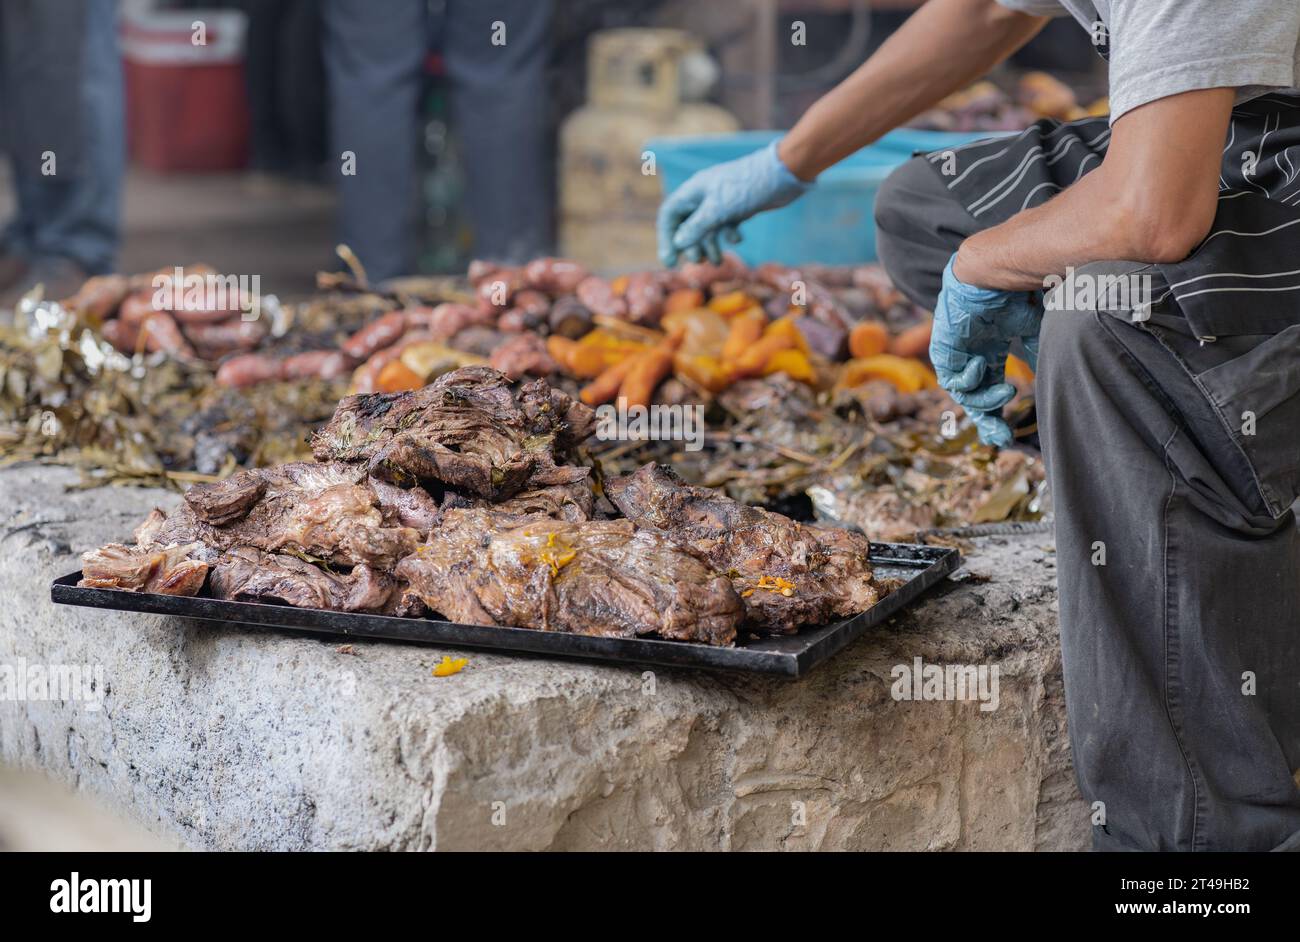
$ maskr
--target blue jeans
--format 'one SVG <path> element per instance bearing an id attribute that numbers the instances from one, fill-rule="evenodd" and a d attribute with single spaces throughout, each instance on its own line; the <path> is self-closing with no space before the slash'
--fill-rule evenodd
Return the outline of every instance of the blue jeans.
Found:
<path id="1" fill-rule="evenodd" d="M 72 56 L 42 82 L 26 81 L 25 68 L 6 69 L 5 96 L 48 95 L 50 82 L 75 83 L 54 93 L 76 103 L 72 113 L 41 113 L 41 108 L 16 108 L 20 120 L 11 121 L 8 130 L 16 139 L 7 143 L 12 160 L 18 210 L 4 231 L 6 250 L 33 259 L 51 256 L 68 258 L 93 275 L 113 269 L 118 248 L 121 195 L 125 169 L 125 126 L 122 69 L 117 40 L 115 0 L 85 0 L 74 20 L 83 37 L 79 70 Z M 13 22 L 16 7 L 5 11 L 4 30 L 21 29 L 27 42 L 41 42 L 31 33 L 52 30 L 62 38 L 71 21 L 55 13 L 59 4 L 35 4 L 21 24 Z M 62 122 L 53 137 L 69 140 L 68 150 L 50 148 L 56 161 L 54 174 L 42 173 L 42 153 L 25 151 L 24 144 L 49 138 L 41 124 L 46 121 Z"/>

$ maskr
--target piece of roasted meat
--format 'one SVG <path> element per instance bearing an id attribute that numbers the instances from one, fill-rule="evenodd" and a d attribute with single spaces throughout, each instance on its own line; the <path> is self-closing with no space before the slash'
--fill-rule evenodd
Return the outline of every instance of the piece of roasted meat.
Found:
<path id="1" fill-rule="evenodd" d="M 793 633 L 802 626 L 820 624 L 861 613 L 881 597 L 869 561 L 870 544 L 866 537 L 847 530 L 801 523 L 779 514 L 742 504 L 713 489 L 687 485 L 669 468 L 649 463 L 631 474 L 607 480 L 604 492 L 617 508 L 640 528 L 648 528 L 701 556 L 715 571 L 727 574 L 745 603 L 748 627 L 779 634 Z"/>
<path id="2" fill-rule="evenodd" d="M 85 553 L 82 558 L 82 577 L 77 584 L 82 587 L 115 589 L 181 596 L 194 596 L 202 589 L 208 570 L 208 563 L 193 556 L 204 548 L 199 544 L 191 544 L 164 546 L 157 543 L 133 546 L 114 543 Z"/>
<path id="3" fill-rule="evenodd" d="M 437 507 L 429 495 L 371 486 L 364 468 L 340 462 L 294 462 L 270 468 L 248 470 L 216 483 L 197 485 L 186 492 L 183 505 L 159 524 L 154 540 L 165 544 L 198 542 L 218 552 L 246 545 L 267 552 L 290 552 L 318 558 L 346 568 L 362 564 L 390 571 L 397 561 L 414 550 L 423 533 L 404 522 L 436 523 Z"/>
<path id="4" fill-rule="evenodd" d="M 423 607 L 419 600 L 407 594 L 405 584 L 390 574 L 376 570 L 365 564 L 356 565 L 347 573 L 331 572 L 292 556 L 267 553 L 250 546 L 240 546 L 221 556 L 211 568 L 210 591 L 215 598 L 239 601 L 276 602 L 298 607 L 395 615 L 419 614 Z"/>
<path id="5" fill-rule="evenodd" d="M 570 450 L 591 433 L 595 422 L 593 410 L 539 380 L 514 388 L 506 376 L 488 367 L 461 367 L 414 392 L 361 394 L 343 399 L 330 422 L 314 438 L 313 450 L 318 460 L 363 463 L 374 477 L 399 485 L 432 484 L 482 498 L 501 499 L 526 489 L 573 482 L 585 474 L 585 469 L 562 464 Z"/>
<path id="6" fill-rule="evenodd" d="M 397 574 L 428 607 L 451 621 L 621 638 L 656 634 L 663 638 L 723 645 L 732 644 L 745 609 L 728 580 L 711 571 L 703 562 L 659 534 L 635 528 L 628 520 L 571 521 L 538 515 L 521 517 L 486 508 L 448 509 L 430 541 L 398 565 Z"/>

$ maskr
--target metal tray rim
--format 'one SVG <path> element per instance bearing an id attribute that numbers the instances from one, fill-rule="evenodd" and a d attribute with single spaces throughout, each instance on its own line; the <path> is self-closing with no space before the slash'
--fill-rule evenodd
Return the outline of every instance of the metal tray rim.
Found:
<path id="1" fill-rule="evenodd" d="M 959 567 L 962 558 L 956 549 L 912 544 L 872 543 L 871 563 L 918 570 L 903 585 L 871 608 L 848 619 L 788 636 L 750 639 L 728 648 L 650 638 L 622 639 L 537 631 L 532 629 L 461 624 L 442 620 L 339 612 L 272 604 L 77 587 L 81 570 L 56 578 L 50 588 L 53 603 L 102 609 L 168 615 L 261 628 L 285 629 L 336 636 L 589 659 L 625 665 L 651 664 L 672 667 L 730 671 L 798 678 L 907 606 Z"/>

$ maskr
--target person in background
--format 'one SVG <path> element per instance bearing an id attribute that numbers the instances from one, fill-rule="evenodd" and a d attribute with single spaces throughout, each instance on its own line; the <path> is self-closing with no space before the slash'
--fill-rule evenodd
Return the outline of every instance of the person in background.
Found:
<path id="1" fill-rule="evenodd" d="M 551 174 L 547 150 L 545 69 L 551 0 L 446 0 L 436 12 L 423 0 L 326 0 L 322 7 L 332 149 L 330 159 L 340 164 L 340 239 L 360 258 L 372 282 L 414 272 L 418 196 L 419 100 L 430 35 L 442 53 L 451 86 L 452 118 L 461 140 L 467 175 L 466 198 L 478 256 L 504 262 L 520 262 L 547 252 L 551 218 Z M 353 173 L 344 163 L 345 152 L 354 156 Z"/>
<path id="2" fill-rule="evenodd" d="M 1014 437 L 1001 411 L 1016 391 L 1004 379 L 1006 356 L 1014 343 L 1035 367 L 1038 424 L 1054 503 L 1065 690 L 1074 762 L 1098 850 L 1300 850 L 1300 535 L 1291 506 L 1300 495 L 1300 206 L 1300 24 L 1296 0 L 929 0 L 850 77 L 812 106 L 783 139 L 762 151 L 700 172 L 667 197 L 659 218 L 662 260 L 715 258 L 746 217 L 796 200 L 830 166 L 987 72 L 1038 33 L 1052 16 L 1073 15 L 1108 62 L 1111 118 L 1037 122 L 1020 134 L 917 156 L 893 172 L 875 199 L 879 257 L 901 292 L 935 313 L 930 354 L 939 380 L 989 445 L 1007 447 Z"/>
<path id="3" fill-rule="evenodd" d="M 70 296 L 87 276 L 113 271 L 119 244 L 119 219 L 126 158 L 123 77 L 117 40 L 115 0 L 5 0 L 0 6 L 0 108 L 4 109 L 0 141 L 10 161 L 17 210 L 0 235 L 0 304 L 7 307 L 38 282 L 44 284 L 46 297 Z"/>

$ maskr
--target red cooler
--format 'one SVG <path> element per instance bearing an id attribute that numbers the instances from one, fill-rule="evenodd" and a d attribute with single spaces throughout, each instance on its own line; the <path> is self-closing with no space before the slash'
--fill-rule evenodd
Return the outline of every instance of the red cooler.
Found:
<path id="1" fill-rule="evenodd" d="M 249 146 L 249 114 L 243 64 L 247 16 L 236 10 L 193 10 L 152 12 L 127 18 L 121 27 L 126 89 L 129 150 L 132 159 L 145 168 L 161 172 L 214 172 L 239 170 L 247 165 Z"/>

